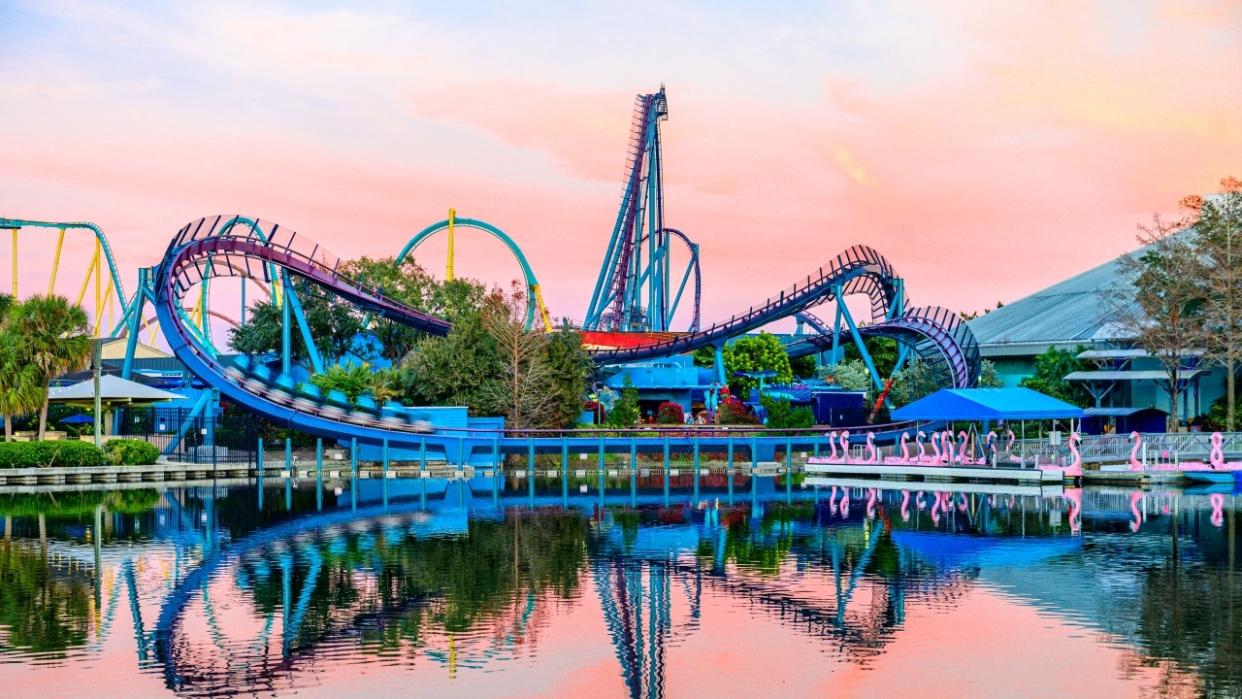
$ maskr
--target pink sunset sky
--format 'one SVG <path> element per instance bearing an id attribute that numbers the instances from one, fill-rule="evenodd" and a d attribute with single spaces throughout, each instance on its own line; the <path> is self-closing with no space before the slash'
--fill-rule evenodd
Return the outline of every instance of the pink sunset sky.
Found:
<path id="1" fill-rule="evenodd" d="M 703 247 L 705 320 L 724 317 L 803 277 L 845 247 L 863 241 L 881 250 L 905 276 L 913 301 L 971 311 L 1022 296 L 1133 248 L 1136 224 L 1155 211 L 1173 211 L 1182 195 L 1213 191 L 1221 176 L 1242 174 L 1242 4 L 1235 2 L 1038 2 L 542 3 L 535 4 L 219 2 L 151 5 L 72 0 L 19 0 L 0 7 L 0 217 L 95 221 L 107 231 L 131 290 L 136 266 L 155 264 L 172 234 L 187 221 L 218 212 L 260 216 L 300 231 L 343 257 L 394 254 L 411 234 L 446 215 L 448 207 L 502 227 L 518 240 L 538 274 L 553 315 L 581 319 L 616 215 L 634 94 L 667 86 L 671 116 L 664 126 L 667 223 L 688 232 Z M 458 273 L 503 283 L 518 273 L 498 244 L 461 240 Z M 23 261 L 22 292 L 46 285 L 46 267 Z M 442 270 L 444 248 L 432 245 L 419 255 L 428 268 Z M 49 246 L 27 231 L 23 249 Z M 76 295 L 76 278 L 60 291 Z"/>

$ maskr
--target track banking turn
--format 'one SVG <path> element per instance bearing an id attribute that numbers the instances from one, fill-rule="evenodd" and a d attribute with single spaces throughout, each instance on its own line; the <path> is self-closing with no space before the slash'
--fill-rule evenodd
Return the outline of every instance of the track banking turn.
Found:
<path id="1" fill-rule="evenodd" d="M 181 229 L 169 245 L 156 274 L 156 313 L 172 350 L 193 374 L 230 399 L 276 422 L 320 436 L 396 446 L 429 446 L 445 451 L 465 439 L 499 442 L 503 434 L 482 435 L 480 430 L 431 432 L 426 422 L 409 420 L 404 406 L 393 403 L 378 405 L 365 395 L 352 404 L 341 393 L 326 392 L 241 357 L 235 362 L 221 358 L 215 349 L 205 346 L 178 308 L 184 308 L 188 293 L 210 278 L 242 276 L 269 284 L 280 283 L 280 273 L 300 277 L 371 313 L 435 335 L 446 335 L 452 327 L 448 321 L 411 308 L 339 273 L 340 260 L 314 242 L 278 224 L 232 216 L 214 216 L 193 221 Z M 882 317 L 897 300 L 899 292 L 887 262 L 871 249 L 860 245 L 839 256 L 822 272 L 748 312 L 700 331 L 639 348 L 596 350 L 591 352 L 598 363 L 678 354 L 727 339 L 848 292 L 871 296 L 873 314 Z M 914 332 L 911 319 L 889 320 L 891 332 Z M 524 438 L 506 446 L 505 451 L 518 450 L 530 440 Z M 581 446 L 593 446 L 597 440 L 583 437 Z"/>

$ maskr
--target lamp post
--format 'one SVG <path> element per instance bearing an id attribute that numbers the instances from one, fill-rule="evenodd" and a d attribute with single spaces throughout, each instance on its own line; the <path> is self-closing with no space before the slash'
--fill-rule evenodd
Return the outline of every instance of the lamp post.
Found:
<path id="1" fill-rule="evenodd" d="M 102 448 L 102 410 L 101 387 L 102 357 L 103 338 L 96 338 L 93 340 L 92 359 L 94 438 L 94 443 L 97 448 Z"/>

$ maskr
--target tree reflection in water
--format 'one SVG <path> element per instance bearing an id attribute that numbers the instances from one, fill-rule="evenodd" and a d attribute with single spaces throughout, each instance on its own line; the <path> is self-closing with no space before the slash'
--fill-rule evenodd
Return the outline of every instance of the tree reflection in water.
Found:
<path id="1" fill-rule="evenodd" d="M 45 550 L 33 542 L 0 541 L 0 640 L 0 648 L 6 647 L 37 653 L 60 652 L 86 643 L 91 629 L 92 583 L 90 578 L 50 563 Z"/>
<path id="2" fill-rule="evenodd" d="M 337 537 L 314 542 L 320 562 L 314 581 L 306 580 L 313 568 L 301 564 L 286 571 L 273 566 L 269 575 L 257 576 L 251 592 L 257 610 L 265 615 L 279 612 L 288 590 L 313 589 L 300 629 L 295 647 L 310 644 L 344 626 L 356 625 L 366 646 L 381 650 L 397 649 L 404 641 L 419 646 L 429 625 L 448 633 L 466 632 L 488 619 L 502 615 L 528 594 L 570 598 L 577 594 L 587 555 L 587 520 L 573 512 L 524 513 L 514 509 L 502 520 L 471 520 L 465 536 L 418 536 L 398 531 L 348 531 Z"/>

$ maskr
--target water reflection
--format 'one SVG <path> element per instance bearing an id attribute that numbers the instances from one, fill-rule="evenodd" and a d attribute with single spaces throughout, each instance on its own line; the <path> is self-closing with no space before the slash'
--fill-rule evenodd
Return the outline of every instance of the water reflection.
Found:
<path id="1" fill-rule="evenodd" d="M 447 692 L 504 695 L 569 671 L 612 666 L 596 693 L 656 698 L 736 671 L 728 664 L 702 662 L 702 648 L 747 643 L 750 629 L 791 655 L 813 647 L 825 678 L 846 676 L 848 667 L 881 669 L 903 657 L 931 666 L 946 661 L 945 648 L 926 644 L 921 619 L 931 614 L 972 625 L 989 623 L 972 610 L 981 603 L 1034 610 L 1084 642 L 1119 653 L 1103 671 L 1129 692 L 1242 693 L 1236 524 L 1238 497 L 1230 493 L 1091 489 L 1052 491 L 923 484 L 924 490 L 881 489 L 842 483 L 745 478 L 735 475 L 664 489 L 662 475 L 648 478 L 533 482 L 517 479 L 374 481 L 342 484 L 284 483 L 261 494 L 252 487 L 0 497 L 5 536 L 0 552 L 0 680 L 20 665 L 39 665 L 40 685 L 80 694 L 89 668 L 101 666 L 118 679 L 149 678 L 144 694 L 208 695 L 361 690 L 354 667 L 389 681 L 406 676 Z M 973 648 L 976 662 L 1003 662 L 985 642 L 957 632 L 951 645 Z M 740 614 L 745 622 L 726 639 L 711 629 Z"/>

